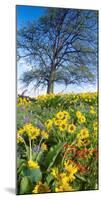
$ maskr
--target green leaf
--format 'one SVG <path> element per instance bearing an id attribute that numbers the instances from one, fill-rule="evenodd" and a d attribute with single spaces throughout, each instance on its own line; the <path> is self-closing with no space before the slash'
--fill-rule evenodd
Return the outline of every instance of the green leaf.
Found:
<path id="1" fill-rule="evenodd" d="M 46 179 L 47 184 L 49 185 L 51 181 L 55 180 L 54 179 L 54 177 L 50 174 L 49 174 Z"/>
<path id="2" fill-rule="evenodd" d="M 27 177 L 23 177 L 20 184 L 20 194 L 27 194 L 32 192 L 32 184 L 29 178 Z"/>
<path id="3" fill-rule="evenodd" d="M 29 177 L 31 181 L 36 183 L 40 181 L 42 178 L 42 173 L 40 169 L 33 169 L 25 168 L 23 171 L 25 176 Z"/>
<path id="4" fill-rule="evenodd" d="M 17 168 L 18 168 L 26 161 L 24 159 L 17 158 Z"/>
<path id="5" fill-rule="evenodd" d="M 87 180 L 83 177 L 78 174 L 75 174 L 75 177 L 84 182 L 87 182 Z"/>
<path id="6" fill-rule="evenodd" d="M 38 154 L 38 155 L 36 159 L 36 160 L 39 164 L 42 159 L 43 155 L 43 151 L 40 151 Z"/>
<path id="7" fill-rule="evenodd" d="M 63 144 L 57 144 L 59 145 L 54 145 L 54 146 L 50 148 L 49 152 L 47 154 L 46 158 L 46 162 L 45 163 L 47 168 L 50 169 L 54 163 L 63 146 Z"/>
<path id="8" fill-rule="evenodd" d="M 19 175 L 26 166 L 26 164 L 25 163 L 21 163 L 23 164 L 18 168 L 17 172 Z"/>
<path id="9" fill-rule="evenodd" d="M 22 170 L 26 167 L 26 161 L 23 159 L 17 158 L 17 173 L 20 174 Z"/>

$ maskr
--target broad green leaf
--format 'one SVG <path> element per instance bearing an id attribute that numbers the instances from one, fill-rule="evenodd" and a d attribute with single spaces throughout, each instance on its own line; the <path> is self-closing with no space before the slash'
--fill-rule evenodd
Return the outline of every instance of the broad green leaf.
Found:
<path id="1" fill-rule="evenodd" d="M 54 145 L 54 146 L 50 148 L 49 152 L 47 154 L 46 158 L 46 162 L 45 163 L 47 168 L 50 169 L 50 166 L 51 168 L 54 163 L 58 155 L 61 151 L 63 146 L 63 144 L 57 144 L 59 145 Z"/>
<path id="2" fill-rule="evenodd" d="M 32 189 L 32 184 L 29 178 L 27 177 L 23 177 L 20 184 L 20 194 L 26 194 L 31 193 Z"/>
<path id="3" fill-rule="evenodd" d="M 36 159 L 39 164 L 42 159 L 43 155 L 43 151 L 40 151 L 38 154 L 37 158 Z"/>
<path id="4" fill-rule="evenodd" d="M 47 184 L 49 185 L 52 180 L 54 180 L 54 177 L 50 174 L 49 174 L 46 179 Z"/>
<path id="5" fill-rule="evenodd" d="M 17 168 L 18 168 L 26 161 L 24 159 L 17 158 Z"/>
<path id="6" fill-rule="evenodd" d="M 17 172 L 19 175 L 26 166 L 26 161 L 23 159 L 17 159 Z"/>
<path id="7" fill-rule="evenodd" d="M 83 177 L 78 174 L 75 174 L 75 177 L 84 182 L 87 182 L 87 180 Z"/>
<path id="8" fill-rule="evenodd" d="M 25 168 L 23 171 L 25 176 L 29 177 L 31 181 L 36 183 L 40 181 L 42 178 L 42 173 L 40 169 L 31 169 Z"/>

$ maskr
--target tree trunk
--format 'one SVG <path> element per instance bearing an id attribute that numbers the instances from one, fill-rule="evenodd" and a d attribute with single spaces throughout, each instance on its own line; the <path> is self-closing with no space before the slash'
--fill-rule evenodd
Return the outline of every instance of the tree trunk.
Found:
<path id="1" fill-rule="evenodd" d="M 49 81 L 47 88 L 47 93 L 50 94 L 48 93 L 53 93 L 54 91 L 54 82 L 53 81 Z"/>
<path id="2" fill-rule="evenodd" d="M 55 74 L 55 70 L 51 69 L 53 70 L 51 71 L 49 80 L 47 88 L 47 93 L 50 94 L 48 93 L 53 93 L 54 91 L 54 82 Z"/>

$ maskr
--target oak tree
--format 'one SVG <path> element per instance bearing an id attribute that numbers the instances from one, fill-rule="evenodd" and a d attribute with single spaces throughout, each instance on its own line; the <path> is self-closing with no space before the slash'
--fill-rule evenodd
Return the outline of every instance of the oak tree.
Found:
<path id="1" fill-rule="evenodd" d="M 17 56 L 18 60 L 22 58 L 26 62 L 30 63 L 31 69 L 23 73 L 22 80 L 27 86 L 33 82 L 33 84 L 36 88 L 42 86 L 47 87 L 47 93 L 51 93 L 54 92 L 54 84 L 57 83 L 64 84 L 67 86 L 70 84 L 77 84 L 89 82 L 93 83 L 95 81 L 97 64 L 97 33 L 98 25 L 97 21 L 98 15 L 97 11 L 91 10 L 68 9 L 58 8 L 46 8 L 43 16 L 38 19 L 40 20 L 30 22 L 25 26 L 18 30 L 17 35 L 17 52 L 18 52 Z"/>

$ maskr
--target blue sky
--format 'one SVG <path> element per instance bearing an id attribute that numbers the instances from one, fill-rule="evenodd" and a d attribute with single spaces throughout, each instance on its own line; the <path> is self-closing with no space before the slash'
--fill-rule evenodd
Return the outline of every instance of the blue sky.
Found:
<path id="1" fill-rule="evenodd" d="M 16 6 L 17 28 L 18 29 L 22 28 L 21 27 L 34 20 L 36 21 L 37 20 L 44 14 L 46 8 L 42 7 L 26 6 L 22 6 L 18 5 L 20 6 Z M 64 85 L 57 85 L 56 83 L 55 88 L 55 93 L 56 93 L 60 92 L 64 90 L 64 93 L 68 92 L 72 93 L 70 92 L 90 92 L 95 91 L 97 90 L 97 86 L 88 85 L 88 84 L 76 86 L 77 85 L 71 85 L 69 86 L 65 89 Z M 28 70 L 30 67 L 30 65 L 29 65 L 22 60 L 22 61 L 17 64 L 17 89 L 19 94 L 21 94 L 23 92 L 24 88 L 21 82 L 19 79 L 25 70 Z M 43 89 L 43 91 L 40 87 L 37 91 L 34 90 L 32 84 L 28 89 L 26 95 L 35 96 L 39 95 L 40 94 L 44 94 L 46 91 L 46 89 Z"/>
<path id="2" fill-rule="evenodd" d="M 17 6 L 16 9 L 17 23 L 17 28 L 19 28 L 23 26 L 21 25 L 25 25 L 30 21 L 39 19 L 40 15 L 41 17 L 43 13 L 44 15 L 45 10 L 46 9 L 41 7 L 27 6 Z"/>

